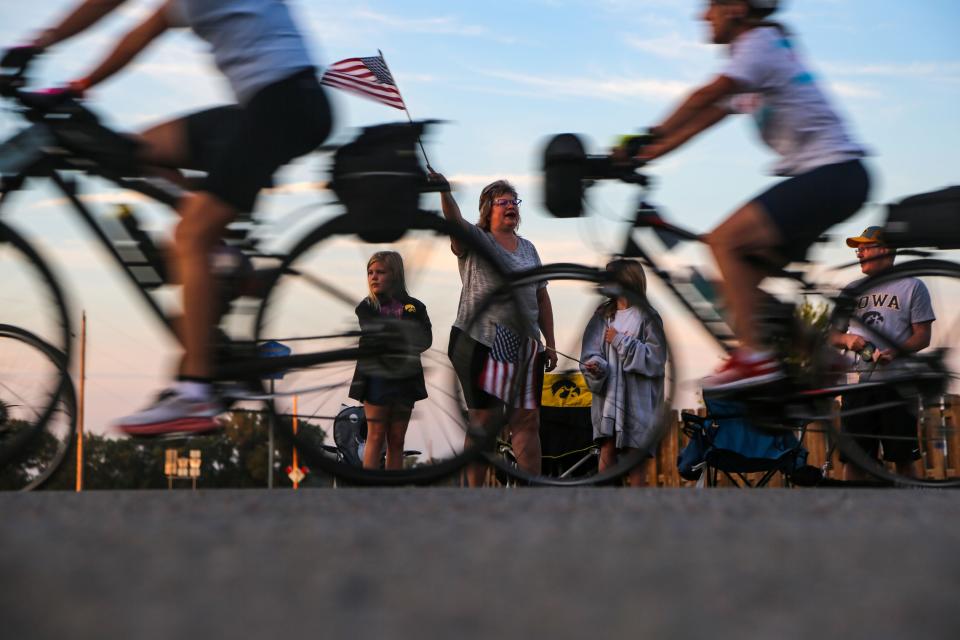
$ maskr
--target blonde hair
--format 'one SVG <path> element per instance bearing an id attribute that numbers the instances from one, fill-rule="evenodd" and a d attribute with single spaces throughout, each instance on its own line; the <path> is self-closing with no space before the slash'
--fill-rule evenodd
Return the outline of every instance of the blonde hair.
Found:
<path id="1" fill-rule="evenodd" d="M 485 231 L 490 231 L 493 201 L 499 197 L 509 195 L 517 199 L 517 191 L 507 180 L 498 180 L 484 187 L 480 195 L 479 202 L 479 210 L 480 214 L 477 226 Z"/>
<path id="2" fill-rule="evenodd" d="M 615 282 L 626 288 L 631 295 L 626 296 L 631 306 L 645 305 L 647 301 L 646 293 L 647 285 L 645 272 L 641 264 L 635 260 L 623 259 L 616 259 L 606 264 L 606 270 L 611 273 Z M 609 319 L 615 316 L 617 309 L 617 298 L 611 298 L 600 305 L 599 310 L 604 317 Z"/>
<path id="3" fill-rule="evenodd" d="M 381 251 L 373 254 L 369 259 L 366 267 L 368 271 L 375 262 L 381 262 L 391 274 L 392 289 L 388 294 L 395 299 L 407 296 L 403 260 L 399 253 L 392 251 Z M 380 301 L 370 287 L 368 279 L 368 295 L 367 300 L 370 305 L 379 310 L 380 306 Z"/>

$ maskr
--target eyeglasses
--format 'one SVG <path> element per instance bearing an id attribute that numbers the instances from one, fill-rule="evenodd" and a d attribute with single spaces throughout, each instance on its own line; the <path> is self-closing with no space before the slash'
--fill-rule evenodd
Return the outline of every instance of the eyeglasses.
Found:
<path id="1" fill-rule="evenodd" d="M 522 203 L 522 200 L 518 198 L 510 199 L 500 198 L 502 199 L 497 199 L 493 201 L 493 204 L 502 207 L 511 204 L 518 206 Z"/>
<path id="2" fill-rule="evenodd" d="M 883 245 L 875 244 L 868 244 L 866 245 L 861 245 L 855 248 L 855 252 L 860 253 L 868 249 L 879 248 Z"/>

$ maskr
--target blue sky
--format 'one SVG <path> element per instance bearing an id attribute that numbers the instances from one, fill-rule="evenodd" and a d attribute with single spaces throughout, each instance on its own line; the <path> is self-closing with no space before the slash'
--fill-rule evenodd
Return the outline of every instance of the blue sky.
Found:
<path id="1" fill-rule="evenodd" d="M 635 196 L 627 187 L 606 184 L 590 197 L 599 215 L 591 222 L 553 220 L 540 207 L 539 156 L 546 135 L 567 131 L 587 134 L 598 152 L 617 136 L 656 123 L 684 93 L 708 78 L 722 62 L 723 50 L 704 44 L 706 27 L 698 18 L 703 0 L 531 0 L 463 2 L 424 0 L 347 2 L 300 0 L 291 3 L 309 29 L 317 59 L 323 63 L 383 51 L 414 118 L 447 119 L 425 142 L 433 165 L 455 179 L 463 212 L 472 216 L 481 186 L 501 176 L 515 181 L 525 202 L 523 233 L 537 245 L 544 260 L 598 262 L 612 248 Z M 799 35 L 801 51 L 857 137 L 870 150 L 875 186 L 872 199 L 875 204 L 958 182 L 957 157 L 960 146 L 960 4 L 953 0 L 890 2 L 882 0 L 789 0 L 780 18 Z M 745 199 L 772 182 L 764 172 L 772 159 L 745 118 L 732 118 L 650 169 L 658 184 L 652 196 L 674 220 L 698 230 L 708 230 Z M 158 42 L 128 69 L 91 93 L 90 102 L 115 126 L 130 130 L 229 97 L 199 43 L 186 34 L 171 34 Z M 120 282 L 108 273 L 82 233 L 50 201 L 51 194 L 39 188 L 14 216 L 22 229 L 44 233 L 60 255 L 53 258 L 73 289 L 73 303 L 98 319 L 101 337 L 129 333 L 129 341 L 171 348 L 137 307 L 116 294 Z M 156 1 L 130 0 L 118 14 L 44 58 L 38 70 L 38 84 L 54 84 L 77 77 Z M 0 0 L 0 43 L 18 43 L 73 3 L 59 0 Z M 357 126 L 405 118 L 401 112 L 345 94 L 337 95 L 337 139 L 347 139 Z M 153 367 L 142 374 L 143 395 L 103 391 L 90 408 L 101 420 L 144 402 L 149 386 L 161 383 Z M 312 158 L 282 173 L 284 183 L 316 181 L 322 163 Z M 289 210 L 303 202 L 330 198 L 325 194 L 299 192 L 284 198 L 265 198 L 265 209 Z M 881 208 L 873 204 L 834 232 L 849 235 L 882 218 Z M 832 264 L 853 258 L 839 240 L 814 256 Z M 103 371 L 125 366 L 121 352 L 103 355 Z M 90 190 L 107 201 L 125 198 L 99 184 Z M 15 125 L 8 114 L 0 114 L 0 133 L 9 133 Z M 163 226 L 164 212 L 157 212 L 156 225 Z"/>

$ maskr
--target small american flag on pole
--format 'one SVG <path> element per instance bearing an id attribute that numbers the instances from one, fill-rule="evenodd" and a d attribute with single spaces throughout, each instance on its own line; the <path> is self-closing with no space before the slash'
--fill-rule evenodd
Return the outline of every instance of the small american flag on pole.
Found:
<path id="1" fill-rule="evenodd" d="M 537 341 L 531 338 L 523 339 L 507 327 L 497 324 L 493 345 L 484 365 L 480 380 L 481 389 L 502 400 L 511 406 L 526 409 L 534 409 L 538 407 L 538 396 L 542 391 L 541 384 L 536 369 L 539 360 L 537 356 Z"/>
<path id="2" fill-rule="evenodd" d="M 398 109 L 406 109 L 405 105 L 394 80 L 382 56 L 360 58 L 349 58 L 335 63 L 328 67 L 321 79 L 321 83 L 330 86 L 349 91 Z"/>

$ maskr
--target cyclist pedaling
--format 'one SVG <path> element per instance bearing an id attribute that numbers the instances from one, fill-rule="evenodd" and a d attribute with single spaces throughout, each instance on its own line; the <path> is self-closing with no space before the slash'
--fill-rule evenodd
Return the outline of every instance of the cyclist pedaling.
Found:
<path id="1" fill-rule="evenodd" d="M 717 372 L 702 381 L 704 393 L 723 393 L 770 383 L 786 377 L 779 361 L 760 339 L 756 314 L 759 305 L 758 285 L 774 269 L 804 258 L 809 247 L 826 229 L 852 216 L 866 201 L 871 181 L 860 159 L 865 155 L 864 149 L 850 136 L 844 123 L 800 57 L 793 35 L 781 24 L 767 19 L 781 4 L 776 0 L 709 0 L 701 18 L 709 24 L 712 42 L 728 48 L 729 59 L 716 77 L 688 95 L 662 123 L 651 130 L 656 140 L 636 156 L 648 162 L 667 154 L 732 113 L 751 113 L 765 142 L 779 157 L 772 172 L 786 178 L 740 207 L 709 234 L 708 242 L 721 273 L 721 285 L 739 346 Z"/>
<path id="2" fill-rule="evenodd" d="M 331 129 L 330 107 L 300 29 L 284 0 L 168 0 L 119 41 L 111 52 L 89 74 L 68 84 L 66 91 L 78 96 L 123 68 L 152 41 L 170 28 L 186 27 L 209 44 L 216 66 L 229 82 L 238 104 L 212 108 L 155 126 L 141 134 L 141 158 L 145 165 L 178 169 L 197 169 L 207 172 L 199 188 L 184 195 L 176 209 L 180 216 L 169 257 L 169 269 L 183 288 L 183 314 L 181 335 L 184 351 L 177 380 L 148 408 L 119 420 L 117 426 L 127 434 L 145 436 L 208 431 L 220 427 L 215 417 L 225 409 L 215 394 L 212 383 L 211 337 L 216 318 L 216 285 L 210 269 L 211 254 L 222 241 L 223 230 L 241 213 L 252 212 L 259 189 L 269 185 L 274 171 L 291 160 L 314 150 L 325 140 Z M 6 66 L 25 65 L 33 55 L 86 29 L 125 0 L 85 0 L 55 26 L 42 32 L 29 46 L 8 50 L 1 62 Z"/>

